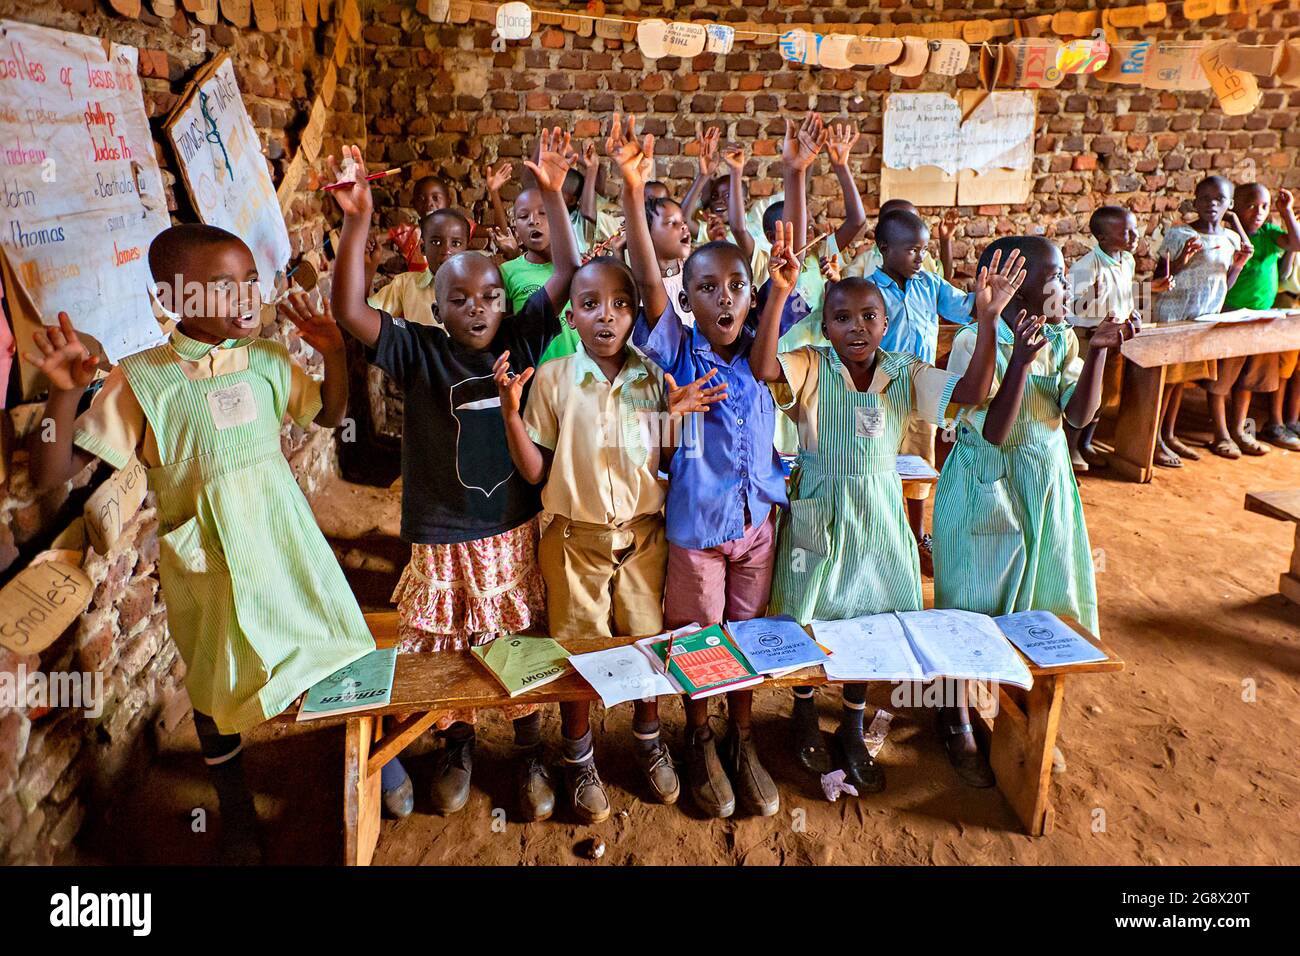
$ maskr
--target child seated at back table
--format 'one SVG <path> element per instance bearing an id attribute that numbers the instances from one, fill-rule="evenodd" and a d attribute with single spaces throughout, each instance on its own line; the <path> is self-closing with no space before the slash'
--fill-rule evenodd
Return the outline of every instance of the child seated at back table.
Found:
<path id="1" fill-rule="evenodd" d="M 261 862 L 253 799 L 243 776 L 241 735 L 284 709 L 313 684 L 375 648 L 358 605 L 280 449 L 281 424 L 288 418 L 304 429 L 314 422 L 330 429 L 341 424 L 347 401 L 346 359 L 341 333 L 327 314 L 312 309 L 303 295 L 293 296 L 279 309 L 324 358 L 325 380 L 319 385 L 290 360 L 284 345 L 259 337 L 261 298 L 254 256 L 240 238 L 215 226 L 185 223 L 162 231 L 149 246 L 149 271 L 181 317 L 165 343 L 124 358 L 105 380 L 88 411 L 73 421 L 78 401 L 94 377 L 97 361 L 81 346 L 67 313 L 59 313 L 59 327 L 36 332 L 37 355 L 24 355 L 51 383 L 46 413 L 56 440 L 33 442 L 30 477 L 39 489 L 64 483 L 97 457 L 120 469 L 134 456 L 148 468 L 148 487 L 157 497 L 160 525 L 158 566 L 170 633 L 186 664 L 185 682 L 204 759 L 220 801 L 222 863 Z"/>
<path id="2" fill-rule="evenodd" d="M 1270 223 L 1271 197 L 1268 189 L 1260 183 L 1249 183 L 1235 188 L 1233 215 L 1243 230 L 1243 243 L 1252 253 L 1225 298 L 1224 311 L 1273 308 L 1277 297 L 1280 259 L 1286 254 L 1300 252 L 1300 225 L 1296 219 L 1292 193 L 1285 189 L 1279 191 L 1277 208 L 1284 227 Z M 1258 437 L 1271 444 L 1292 451 L 1300 450 L 1300 438 L 1288 429 L 1282 415 L 1284 388 L 1281 383 L 1282 360 L 1292 370 L 1295 364 L 1293 354 L 1266 353 L 1249 357 L 1232 392 L 1231 427 L 1236 435 L 1246 435 L 1245 423 L 1253 392 L 1270 394 L 1270 420 L 1258 433 Z M 1243 450 L 1251 451 L 1249 444 L 1242 444 Z"/>

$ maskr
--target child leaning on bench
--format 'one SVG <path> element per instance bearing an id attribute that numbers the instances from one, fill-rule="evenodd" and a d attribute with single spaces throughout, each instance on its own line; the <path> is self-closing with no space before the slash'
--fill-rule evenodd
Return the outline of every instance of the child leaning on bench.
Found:
<path id="1" fill-rule="evenodd" d="M 279 307 L 324 359 L 325 380 L 319 385 L 290 360 L 285 346 L 259 337 L 261 297 L 253 254 L 237 236 L 210 225 L 186 224 L 165 229 L 150 244 L 148 258 L 155 283 L 170 289 L 180 320 L 166 342 L 123 359 L 108 376 L 88 411 L 73 421 L 78 402 L 95 375 L 97 360 L 86 353 L 66 313 L 59 313 L 59 326 L 35 332 L 36 354 L 24 355 L 51 383 L 46 415 L 55 423 L 55 440 L 33 442 L 30 471 L 38 489 L 66 482 L 96 457 L 122 469 L 133 455 L 148 468 L 148 487 L 156 494 L 160 525 L 158 573 L 166 602 L 168 629 L 186 664 L 186 682 L 202 752 L 220 801 L 222 862 L 260 863 L 255 810 L 242 770 L 241 734 L 285 709 L 304 689 L 375 648 L 361 611 L 280 449 L 282 421 L 337 427 L 348 403 L 343 337 L 328 315 L 312 309 L 300 294 Z"/>
<path id="2" fill-rule="evenodd" d="M 341 326 L 366 346 L 368 359 L 403 387 L 406 406 L 402 443 L 402 538 L 412 544 L 412 555 L 393 596 L 399 608 L 399 652 L 458 650 L 540 625 L 545 617 L 543 583 L 536 556 L 540 504 L 536 488 L 517 472 L 510 457 L 493 374 L 498 358 L 507 353 L 518 372 L 537 363 L 544 349 L 561 332 L 559 319 L 578 260 L 570 229 L 554 230 L 553 271 L 517 312 L 510 315 L 500 270 L 487 256 L 465 252 L 445 260 L 434 277 L 438 326 L 413 325 L 365 303 L 363 252 L 373 202 L 359 148 L 352 147 L 359 182 L 330 191 L 345 214 L 331 302 Z M 555 798 L 541 752 L 540 713 L 527 705 L 505 710 L 514 721 L 517 764 L 516 797 L 524 819 L 541 819 L 551 814 Z M 473 711 L 450 714 L 441 721 L 447 742 L 436 762 L 431 799 L 439 813 L 456 812 L 468 801 L 474 744 Z M 568 135 L 556 130 L 541 133 L 535 161 L 527 164 L 537 179 L 540 200 L 550 221 L 567 223 L 560 188 L 567 166 Z M 395 758 L 383 771 L 384 806 L 397 816 L 410 814 L 413 803 L 409 777 Z"/>

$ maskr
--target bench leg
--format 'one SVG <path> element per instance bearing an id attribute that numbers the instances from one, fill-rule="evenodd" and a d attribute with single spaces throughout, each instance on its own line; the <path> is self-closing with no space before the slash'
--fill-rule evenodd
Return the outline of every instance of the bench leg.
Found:
<path id="1" fill-rule="evenodd" d="M 990 760 L 998 786 L 1031 837 L 1050 833 L 1053 822 L 1053 812 L 1049 796 L 1052 759 L 1063 700 L 1064 676 L 1054 675 L 1035 678 L 1033 688 L 1024 694 L 1023 707 L 1011 698 L 1006 688 L 1000 688 L 999 711 L 994 721 L 990 749 Z"/>
<path id="2" fill-rule="evenodd" d="M 371 772 L 368 766 L 371 747 L 379 737 L 381 718 L 363 714 L 350 718 L 346 726 L 344 776 L 345 864 L 351 866 L 367 866 L 371 863 L 379 838 L 381 797 L 379 771 Z"/>
<path id="3" fill-rule="evenodd" d="M 1281 573 L 1279 583 L 1279 590 L 1281 594 L 1295 604 L 1300 604 L 1300 524 L 1297 524 L 1294 549 L 1291 558 L 1289 571 Z"/>
<path id="4" fill-rule="evenodd" d="M 1112 469 L 1126 479 L 1144 483 L 1151 481 L 1154 471 L 1153 460 L 1162 409 L 1161 399 L 1165 383 L 1165 367 L 1143 368 L 1128 361 L 1124 371 L 1123 393 L 1114 437 L 1115 453 L 1110 460 Z"/>

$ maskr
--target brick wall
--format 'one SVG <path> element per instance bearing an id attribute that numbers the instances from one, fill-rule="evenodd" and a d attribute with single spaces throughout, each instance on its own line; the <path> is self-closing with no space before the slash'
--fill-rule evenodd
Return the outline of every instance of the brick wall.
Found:
<path id="1" fill-rule="evenodd" d="M 106 703 L 99 719 L 86 719 L 81 711 L 0 709 L 0 863 L 47 862 L 63 858 L 87 814 L 100 806 L 122 776 L 145 771 L 156 726 L 170 731 L 185 715 L 189 705 L 182 686 L 183 666 L 169 637 L 155 570 L 158 551 L 156 514 L 149 502 L 128 526 L 117 545 L 105 556 L 89 551 L 83 567 L 97 587 L 91 605 L 78 623 L 40 656 L 21 657 L 0 647 L 0 672 L 83 671 L 103 674 Z M 176 221 L 194 221 L 194 214 L 178 181 L 160 124 L 200 65 L 224 49 L 232 53 L 240 87 L 278 181 L 293 151 L 332 46 L 336 23 L 264 34 L 220 24 L 204 27 L 180 10 L 166 21 L 145 11 L 138 20 L 124 19 L 96 0 L 0 0 L 0 16 L 110 39 L 138 47 L 144 100 L 151 119 L 170 206 Z M 93 465 L 66 487 L 37 497 L 27 480 L 25 451 L 18 450 L 11 464 L 10 477 L 0 491 L 0 581 L 22 567 L 79 513 L 89 491 L 110 472 Z M 324 474 L 336 469 L 331 432 L 289 427 L 281 439 L 304 492 L 311 494 Z M 295 200 L 287 218 L 294 254 L 320 248 L 326 226 L 318 197 L 304 190 Z M 357 53 L 339 73 L 338 115 L 328 133 L 326 149 L 336 148 L 335 128 L 353 137 L 360 132 L 359 118 L 350 117 Z M 287 328 L 275 327 L 266 333 L 287 344 L 299 361 L 312 352 Z M 191 30 L 203 29 L 201 49 L 194 48 Z"/>
<path id="2" fill-rule="evenodd" d="M 462 185 L 462 205 L 479 211 L 484 193 L 481 167 L 500 158 L 520 159 L 541 124 L 564 126 L 583 139 L 603 133 L 608 115 L 616 109 L 645 117 L 644 129 L 657 136 L 658 174 L 681 196 L 696 171 L 690 143 L 698 120 L 725 123 L 724 134 L 749 148 L 752 197 L 780 189 L 780 143 L 784 118 L 811 109 L 857 121 L 865 134 L 855 150 L 855 170 L 870 213 L 877 207 L 883 94 L 892 90 L 954 91 L 979 85 L 974 67 L 958 77 L 896 78 L 884 68 L 843 71 L 810 69 L 785 63 L 774 45 L 737 44 L 730 55 L 646 61 L 632 45 L 540 26 L 532 38 L 494 55 L 489 23 L 433 24 L 407 3 L 377 4 L 365 31 L 369 89 L 365 95 L 370 157 L 376 162 L 445 170 Z M 1068 259 L 1086 249 L 1088 213 L 1097 205 L 1113 201 L 1128 203 L 1151 230 L 1138 257 L 1155 248 L 1164 229 L 1187 209 L 1195 181 L 1211 171 L 1300 188 L 1300 130 L 1294 122 L 1300 90 L 1260 79 L 1265 91 L 1260 110 L 1246 116 L 1224 116 L 1209 92 L 1168 93 L 1068 76 L 1057 90 L 1040 92 L 1034 190 L 1026 205 L 966 208 L 954 251 L 969 269 L 988 238 L 1000 234 L 1041 229 L 1061 244 Z M 963 4 L 894 0 L 738 0 L 690 3 L 671 0 L 608 0 L 608 14 L 776 24 L 789 21 L 899 23 L 1028 16 L 1100 6 L 1083 0 L 975 0 Z M 1300 34 L 1300 9 L 1282 2 L 1251 17 L 1240 14 L 1188 23 L 1174 3 L 1165 29 L 1120 30 L 1122 40 L 1237 37 L 1243 43 L 1270 42 Z M 841 214 L 838 187 L 823 158 L 815 168 L 809 192 L 814 208 Z M 392 192 L 390 202 L 409 205 L 409 185 Z"/>

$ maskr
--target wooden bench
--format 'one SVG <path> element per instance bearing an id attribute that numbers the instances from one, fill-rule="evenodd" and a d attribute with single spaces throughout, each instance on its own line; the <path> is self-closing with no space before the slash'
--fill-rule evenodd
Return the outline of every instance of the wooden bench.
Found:
<path id="1" fill-rule="evenodd" d="M 1146 324 L 1138 335 L 1122 345 L 1121 354 L 1128 360 L 1114 438 L 1115 453 L 1111 458 L 1111 469 L 1120 476 L 1136 482 L 1150 482 L 1154 473 L 1154 456 L 1162 407 L 1161 400 L 1165 385 L 1165 367 L 1172 364 L 1270 353 L 1300 348 L 1300 310 L 1283 317 L 1246 322 L 1211 322 L 1191 321 L 1163 324 Z"/>
<path id="2" fill-rule="evenodd" d="M 498 708 L 511 703 L 549 703 L 599 699 L 592 689 L 576 671 L 528 694 L 509 699 L 469 653 L 399 655 L 390 705 L 363 713 L 312 721 L 312 725 L 346 722 L 344 769 L 345 862 L 349 865 L 369 865 L 377 846 L 380 827 L 380 769 L 449 710 L 468 708 Z M 1122 670 L 1125 664 L 1103 644 L 1073 622 L 1066 622 L 1108 656 L 1103 662 L 1065 667 L 1042 668 L 1029 664 L 1034 681 L 1031 691 L 1001 685 L 998 713 L 992 722 L 978 721 L 977 730 L 986 735 L 997 785 L 1031 836 L 1045 835 L 1052 828 L 1053 812 L 1049 796 L 1052 756 L 1060 720 L 1066 678 L 1078 674 Z M 390 646 L 397 638 L 397 616 L 394 611 L 365 616 L 379 646 Z M 761 687 L 819 686 L 829 683 L 820 666 L 765 682 Z M 629 642 L 627 638 L 593 639 L 586 650 L 597 650 Z M 295 720 L 297 703 L 277 718 L 278 722 Z"/>
<path id="3" fill-rule="evenodd" d="M 1294 546 L 1290 561 L 1289 570 L 1282 572 L 1279 579 L 1279 592 L 1293 603 L 1300 604 L 1300 489 L 1249 492 L 1245 499 L 1245 510 L 1279 520 L 1292 522 L 1296 525 Z"/>

